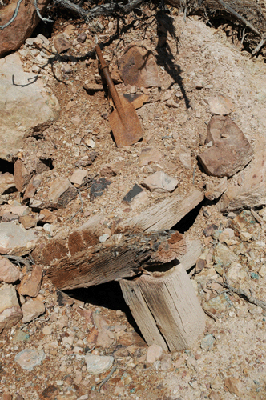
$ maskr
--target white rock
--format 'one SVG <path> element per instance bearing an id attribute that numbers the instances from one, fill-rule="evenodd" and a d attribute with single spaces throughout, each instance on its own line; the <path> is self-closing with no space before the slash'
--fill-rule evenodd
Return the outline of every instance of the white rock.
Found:
<path id="1" fill-rule="evenodd" d="M 88 173 L 88 171 L 86 170 L 78 169 L 77 171 L 76 169 L 70 178 L 70 182 L 74 184 L 81 185 L 86 177 L 87 177 Z"/>
<path id="2" fill-rule="evenodd" d="M 148 363 L 153 363 L 157 360 L 159 360 L 163 353 L 163 350 L 161 346 L 154 344 L 150 346 L 149 345 L 147 352 L 147 358 L 146 358 Z"/>
<path id="3" fill-rule="evenodd" d="M 209 105 L 210 109 L 210 112 L 213 114 L 224 115 L 230 114 L 233 110 L 233 104 L 231 100 L 221 95 L 216 95 L 218 96 L 208 98 L 207 101 Z"/>
<path id="4" fill-rule="evenodd" d="M 85 355 L 85 359 L 87 364 L 87 369 L 88 373 L 96 375 L 96 374 L 100 374 L 109 370 L 114 362 L 114 358 L 111 356 L 102 356 L 91 354 Z"/>
<path id="5" fill-rule="evenodd" d="M 23 255 L 28 253 L 33 248 L 37 238 L 33 230 L 26 230 L 21 226 L 11 222 L 2 222 L 0 225 L 0 254 L 10 254 Z"/>
<path id="6" fill-rule="evenodd" d="M 152 191 L 165 192 L 169 191 L 169 192 L 173 191 L 176 187 L 178 183 L 178 180 L 169 176 L 162 171 L 157 171 L 157 172 L 149 176 L 145 179 L 143 180 L 142 185 L 146 186 L 148 189 Z"/>
<path id="7" fill-rule="evenodd" d="M 22 317 L 22 312 L 18 303 L 17 294 L 15 288 L 11 285 L 5 284 L 0 287 L 0 333 L 5 328 L 9 328 L 15 325 Z"/>
<path id="8" fill-rule="evenodd" d="M 104 234 L 99 237 L 99 242 L 103 243 L 107 241 L 106 240 L 111 236 L 108 234 Z"/>
<path id="9" fill-rule="evenodd" d="M 26 349 L 24 350 L 23 350 L 15 356 L 15 361 L 20 365 L 22 369 L 26 370 L 31 371 L 35 368 L 33 367 L 40 365 L 45 358 L 45 353 L 41 350 L 30 349 Z"/>

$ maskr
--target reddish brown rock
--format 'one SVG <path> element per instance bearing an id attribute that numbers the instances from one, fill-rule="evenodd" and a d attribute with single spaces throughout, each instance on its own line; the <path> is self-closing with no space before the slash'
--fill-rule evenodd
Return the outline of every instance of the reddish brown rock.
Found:
<path id="1" fill-rule="evenodd" d="M 242 169 L 251 161 L 253 153 L 252 148 L 247 139 L 245 138 L 243 133 L 233 121 L 229 117 L 221 116 L 213 116 L 208 125 L 208 130 L 206 142 L 212 146 L 199 155 L 199 160 L 206 173 L 213 176 L 222 177 L 226 176 L 230 177 Z"/>
<path id="2" fill-rule="evenodd" d="M 27 215 L 26 215 L 19 217 L 19 221 L 23 226 L 25 229 L 29 229 L 36 226 L 38 221 L 38 215 L 34 214 L 29 214 Z"/>
<path id="3" fill-rule="evenodd" d="M 127 49 L 125 53 L 119 62 L 119 69 L 121 77 L 125 83 L 133 86 L 146 87 L 156 87 L 160 86 L 160 82 L 157 65 L 154 56 L 150 53 L 147 50 L 144 46 L 132 46 Z"/>
<path id="4" fill-rule="evenodd" d="M 20 295 L 24 295 L 32 297 L 37 297 L 38 294 L 41 287 L 42 277 L 42 267 L 39 265 L 34 265 L 33 269 L 31 273 L 24 276 L 21 282 L 18 286 L 17 288 L 18 292 Z"/>
<path id="5" fill-rule="evenodd" d="M 18 49 L 24 42 L 32 33 L 40 20 L 36 12 L 33 0 L 28 1 L 22 1 L 20 5 L 18 10 L 18 14 L 14 21 L 9 25 L 0 31 L 0 57 L 1 57 L 8 53 Z M 14 14 L 17 4 L 17 0 L 11 0 L 8 6 L 1 10 L 1 25 L 4 26 L 11 18 Z M 38 7 L 42 15 L 49 1 L 47 0 L 38 0 Z"/>
<path id="6" fill-rule="evenodd" d="M 32 321 L 34 319 L 41 315 L 45 312 L 45 307 L 43 303 L 40 299 L 36 298 L 37 299 L 31 299 L 22 305 L 22 310 L 23 316 L 22 321 L 23 323 Z"/>

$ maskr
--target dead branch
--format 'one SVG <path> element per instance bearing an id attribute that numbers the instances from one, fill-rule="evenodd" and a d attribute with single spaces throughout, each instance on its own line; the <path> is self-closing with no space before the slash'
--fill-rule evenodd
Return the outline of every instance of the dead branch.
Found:
<path id="1" fill-rule="evenodd" d="M 42 21 L 46 23 L 48 22 L 52 23 L 50 22 L 54 22 L 53 20 L 46 18 L 42 17 L 42 16 L 38 7 L 38 0 L 34 0 L 34 5 L 38 16 Z"/>
<path id="2" fill-rule="evenodd" d="M 14 21 L 18 14 L 19 7 L 22 1 L 23 0 L 18 0 L 18 2 L 13 15 L 11 18 L 5 25 L 1 26 L 0 27 L 1 31 L 2 30 L 12 23 Z"/>

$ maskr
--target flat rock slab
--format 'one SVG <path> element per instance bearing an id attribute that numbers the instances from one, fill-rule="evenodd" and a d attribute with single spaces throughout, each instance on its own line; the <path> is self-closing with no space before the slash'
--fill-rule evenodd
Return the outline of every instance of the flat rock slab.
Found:
<path id="1" fill-rule="evenodd" d="M 175 178 L 171 177 L 162 171 L 158 171 L 153 174 L 148 176 L 148 177 L 143 180 L 142 185 L 146 187 L 151 191 L 162 192 L 173 192 L 178 184 L 178 180 Z"/>
<path id="2" fill-rule="evenodd" d="M 37 239 L 35 232 L 30 230 L 26 230 L 21 226 L 11 222 L 2 222 L 0 225 L 0 254 L 12 254 L 21 255 L 28 254 L 34 246 Z"/>
<path id="3" fill-rule="evenodd" d="M 15 325 L 22 317 L 22 312 L 18 303 L 18 300 L 15 288 L 11 285 L 5 284 L 0 288 L 0 333 L 5 328 L 9 328 Z"/>
<path id="4" fill-rule="evenodd" d="M 52 95 L 45 94 L 45 89 L 41 80 L 36 78 L 34 74 L 27 73 L 23 71 L 22 64 L 18 54 L 12 54 L 0 60 L 0 73 L 1 77 L 0 84 L 0 118 L 1 122 L 0 131 L 0 140 L 1 144 L 0 153 L 0 158 L 11 160 L 22 146 L 24 137 L 33 133 L 35 128 L 43 129 L 51 124 L 59 116 L 59 106 L 56 97 Z"/>
<path id="5" fill-rule="evenodd" d="M 26 302 L 23 304 L 22 305 L 22 311 L 23 315 L 22 322 L 24 323 L 29 322 L 41 315 L 45 313 L 45 307 L 42 301 L 37 298 L 35 299 L 31 299 Z"/>
<path id="6" fill-rule="evenodd" d="M 259 207 L 266 204 L 266 143 L 262 143 L 258 145 L 259 149 L 255 150 L 254 158 L 250 165 L 238 174 L 228 185 L 227 191 L 223 194 L 219 203 L 219 209 L 223 212 L 236 210 L 249 207 Z"/>
<path id="7" fill-rule="evenodd" d="M 238 127 L 228 116 L 217 116 L 212 117 L 211 121 L 209 122 L 206 142 L 211 144 L 211 146 L 198 156 L 199 160 L 205 172 L 210 175 L 220 177 L 230 177 L 242 169 L 251 161 L 253 152 L 251 146 L 241 130 Z"/>
<path id="8" fill-rule="evenodd" d="M 23 276 L 19 268 L 15 265 L 8 259 L 4 257 L 0 256 L 0 282 L 13 283 L 19 280 L 21 280 L 22 276 Z"/>
<path id="9" fill-rule="evenodd" d="M 97 355 L 89 354 L 85 356 L 85 360 L 87 364 L 87 369 L 88 373 L 93 374 L 100 374 L 105 372 L 109 370 L 114 362 L 114 358 L 111 356 L 103 356 Z"/>
<path id="10" fill-rule="evenodd" d="M 160 82 L 157 65 L 154 56 L 150 53 L 147 50 L 144 46 L 130 46 L 126 51 L 122 58 L 119 61 L 119 70 L 121 77 L 125 83 L 133 86 L 144 87 L 160 87 Z"/>

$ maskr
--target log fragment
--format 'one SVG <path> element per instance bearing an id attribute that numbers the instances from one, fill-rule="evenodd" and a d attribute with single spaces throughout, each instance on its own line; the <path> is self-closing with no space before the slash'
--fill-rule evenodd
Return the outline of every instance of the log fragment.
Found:
<path id="1" fill-rule="evenodd" d="M 205 326 L 205 317 L 190 280 L 182 264 L 181 264 L 164 273 L 155 273 L 151 275 L 144 274 L 132 280 L 124 279 L 120 280 L 120 286 L 122 290 L 124 298 L 131 310 L 132 314 L 142 333 L 148 345 L 156 344 L 165 349 L 168 347 L 170 351 L 182 350 L 190 348 L 203 333 Z"/>

